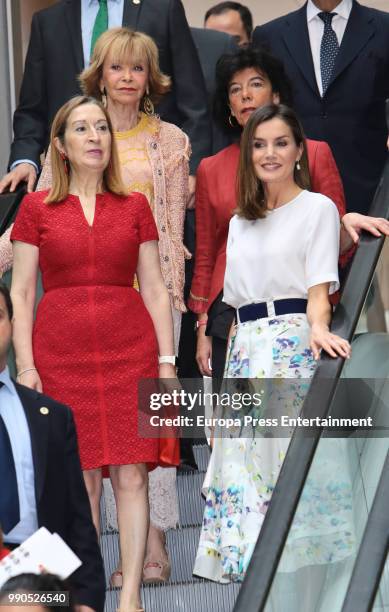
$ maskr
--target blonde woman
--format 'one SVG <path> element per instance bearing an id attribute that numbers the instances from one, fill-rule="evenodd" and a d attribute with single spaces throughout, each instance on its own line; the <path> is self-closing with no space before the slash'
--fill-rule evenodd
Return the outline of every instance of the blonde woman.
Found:
<path id="1" fill-rule="evenodd" d="M 170 78 L 160 72 L 158 61 L 158 50 L 153 40 L 147 35 L 124 28 L 115 28 L 106 32 L 98 39 L 90 65 L 80 76 L 81 86 L 85 94 L 99 99 L 106 108 L 113 126 L 113 136 L 117 146 L 122 179 L 129 192 L 139 192 L 146 195 L 158 229 L 160 262 L 163 278 L 169 294 L 174 328 L 174 348 L 177 355 L 182 314 L 185 310 L 183 297 L 184 277 L 184 259 L 188 254 L 183 244 L 183 228 L 186 202 L 188 198 L 188 185 L 190 145 L 187 137 L 177 126 L 161 121 L 153 112 L 153 103 L 158 101 L 170 88 Z M 176 527 L 178 520 L 178 504 L 176 490 L 176 468 L 157 468 L 149 474 L 150 526 L 143 578 L 145 582 L 165 582 L 170 574 L 170 566 L 165 546 L 165 530 Z M 0 240 L 0 272 L 6 271 L 12 264 L 9 242 L 10 229 Z M 106 490 L 106 504 L 109 527 L 117 528 L 116 511 L 112 491 L 107 483 Z M 47 189 L 53 184 L 49 150 L 38 185 L 38 189 Z M 122 580 L 121 573 L 119 569 L 112 575 L 112 584 L 120 587 Z"/>
<path id="2" fill-rule="evenodd" d="M 174 354 L 173 331 L 169 296 L 161 275 L 158 250 L 158 233 L 146 198 L 137 192 L 128 196 L 122 181 L 110 120 L 106 110 L 96 99 L 80 96 L 71 100 L 59 110 L 54 120 L 51 135 L 52 188 L 28 194 L 24 199 L 11 234 L 14 245 L 13 279 L 11 292 L 15 310 L 14 343 L 19 381 L 38 391 L 42 390 L 72 407 L 76 423 L 81 461 L 96 530 L 99 531 L 99 507 L 102 484 L 102 467 L 108 468 L 117 504 L 123 583 L 120 599 L 120 612 L 141 611 L 140 587 L 149 523 L 147 468 L 158 463 L 158 440 L 145 440 L 137 435 L 137 402 L 138 380 L 150 377 L 175 377 L 175 367 L 162 359 L 158 368 L 158 354 L 169 357 Z M 44 294 L 33 322 L 37 275 L 39 267 L 42 275 Z M 140 293 L 131 286 L 135 273 L 139 279 Z"/>

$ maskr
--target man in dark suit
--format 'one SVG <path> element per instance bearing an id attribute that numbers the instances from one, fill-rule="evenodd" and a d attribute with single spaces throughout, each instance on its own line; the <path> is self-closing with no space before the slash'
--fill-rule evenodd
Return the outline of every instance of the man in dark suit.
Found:
<path id="1" fill-rule="evenodd" d="M 214 30 L 199 28 L 191 28 L 192 36 L 198 53 L 207 91 L 209 109 L 212 110 L 212 103 L 215 90 L 215 72 L 217 61 L 223 54 L 236 52 L 238 47 L 233 37 L 225 33 Z M 213 120 L 212 122 L 212 154 L 215 154 L 223 148 L 231 144 L 231 140 L 227 136 Z"/>
<path id="2" fill-rule="evenodd" d="M 105 583 L 103 566 L 95 529 L 92 520 L 89 502 L 80 466 L 74 421 L 70 409 L 46 396 L 12 381 L 6 367 L 7 352 L 11 341 L 12 329 L 12 304 L 8 289 L 0 283 L 0 479 L 2 491 L 0 498 L 0 521 L 4 534 L 4 542 L 7 547 L 17 546 L 41 526 L 59 534 L 80 559 L 83 565 L 71 575 L 69 581 L 73 591 L 77 612 L 104 611 Z"/>
<path id="3" fill-rule="evenodd" d="M 77 77 L 89 60 L 92 32 L 100 8 L 108 10 L 108 27 L 124 25 L 135 30 L 143 31 L 154 39 L 159 49 L 161 70 L 172 77 L 173 87 L 157 109 L 163 119 L 177 124 L 188 134 L 192 145 L 191 172 L 193 176 L 202 158 L 210 154 L 209 121 L 207 110 L 205 85 L 195 47 L 191 37 L 181 0 L 85 0 L 60 0 L 57 4 L 36 13 L 32 20 L 30 43 L 27 54 L 19 104 L 14 116 L 14 136 L 9 163 L 11 171 L 0 183 L 0 192 L 9 186 L 13 189 L 20 180 L 27 180 L 31 191 L 35 181 L 41 154 L 47 145 L 50 126 L 57 109 L 71 97 L 79 93 Z M 191 180 L 190 189 L 194 192 L 194 180 Z"/>
<path id="4" fill-rule="evenodd" d="M 385 99 L 389 97 L 389 14 L 360 5 L 356 0 L 309 0 L 301 9 L 256 28 L 253 37 L 254 44 L 266 46 L 283 61 L 294 88 L 294 106 L 303 124 L 307 137 L 325 141 L 330 145 L 342 177 L 346 196 L 347 210 L 366 213 L 369 209 L 387 154 L 386 146 L 387 132 L 385 117 Z"/>

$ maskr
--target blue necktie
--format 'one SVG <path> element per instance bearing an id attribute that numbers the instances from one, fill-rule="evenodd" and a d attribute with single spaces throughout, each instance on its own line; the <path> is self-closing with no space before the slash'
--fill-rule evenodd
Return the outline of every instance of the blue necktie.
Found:
<path id="1" fill-rule="evenodd" d="M 318 15 L 324 24 L 324 30 L 321 42 L 320 55 L 320 66 L 322 82 L 323 94 L 324 95 L 328 87 L 332 75 L 336 57 L 339 50 L 339 43 L 335 32 L 332 27 L 332 20 L 336 13 L 320 12 Z"/>
<path id="2" fill-rule="evenodd" d="M 0 415 L 0 526 L 5 534 L 10 532 L 20 520 L 19 500 L 17 484 L 17 479 L 15 466 L 10 439 L 3 419 Z M 4 384 L 0 383 L 0 388 Z"/>

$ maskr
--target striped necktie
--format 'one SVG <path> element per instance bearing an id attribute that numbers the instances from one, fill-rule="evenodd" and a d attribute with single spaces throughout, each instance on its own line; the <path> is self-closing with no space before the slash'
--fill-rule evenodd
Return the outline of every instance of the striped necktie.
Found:
<path id="1" fill-rule="evenodd" d="M 0 485 L 1 489 L 0 496 L 0 526 L 5 534 L 10 532 L 20 520 L 20 516 L 19 501 L 16 472 L 13 454 L 9 435 L 3 419 L 0 414 Z M 0 383 L 0 388 L 4 384 Z"/>
<path id="2" fill-rule="evenodd" d="M 339 49 L 339 43 L 335 32 L 332 27 L 332 20 L 336 13 L 320 12 L 318 15 L 324 24 L 324 30 L 321 42 L 320 53 L 320 66 L 322 82 L 323 94 L 324 95 L 328 87 L 332 75 L 335 62 Z"/>
<path id="3" fill-rule="evenodd" d="M 96 42 L 100 35 L 108 29 L 108 11 L 107 0 L 99 0 L 99 9 L 95 21 L 92 34 L 91 45 L 90 56 L 92 56 L 93 52 Z"/>

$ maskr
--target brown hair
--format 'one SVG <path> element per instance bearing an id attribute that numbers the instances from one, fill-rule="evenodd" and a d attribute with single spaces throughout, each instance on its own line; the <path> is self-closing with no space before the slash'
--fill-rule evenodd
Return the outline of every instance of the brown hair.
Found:
<path id="1" fill-rule="evenodd" d="M 79 81 L 84 94 L 101 100 L 102 93 L 100 87 L 104 62 L 110 53 L 114 62 L 126 62 L 130 59 L 134 61 L 146 61 L 149 71 L 149 96 L 153 103 L 157 103 L 163 95 L 171 89 L 171 78 L 161 72 L 159 65 L 159 56 L 158 49 L 152 38 L 141 32 L 133 31 L 124 27 L 108 29 L 97 40 L 89 66 L 79 75 Z"/>
<path id="2" fill-rule="evenodd" d="M 69 117 L 74 109 L 86 104 L 93 104 L 99 107 L 103 113 L 107 121 L 111 137 L 111 145 L 110 160 L 103 173 L 103 188 L 106 190 L 118 195 L 128 195 L 128 191 L 122 181 L 118 155 L 114 138 L 112 125 L 110 119 L 106 110 L 99 101 L 94 98 L 85 96 L 77 96 L 71 99 L 60 108 L 55 117 L 52 124 L 50 139 L 51 149 L 52 186 L 48 195 L 45 199 L 45 203 L 49 203 L 61 201 L 67 197 L 69 190 L 71 167 L 67 173 L 65 164 L 58 149 L 55 145 L 55 139 L 58 138 L 64 145 L 65 133 Z"/>
<path id="3" fill-rule="evenodd" d="M 244 129 L 241 142 L 237 186 L 237 196 L 238 206 L 236 213 L 244 219 L 253 220 L 266 217 L 267 206 L 263 184 L 257 177 L 252 160 L 253 144 L 256 130 L 258 126 L 277 117 L 285 122 L 290 128 L 297 146 L 303 145 L 303 151 L 300 161 L 300 170 L 294 169 L 294 182 L 303 189 L 310 189 L 310 179 L 306 143 L 303 129 L 296 115 L 292 109 L 284 105 L 269 105 L 253 111 Z"/>

